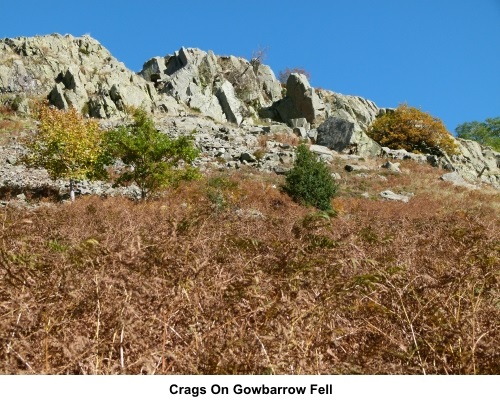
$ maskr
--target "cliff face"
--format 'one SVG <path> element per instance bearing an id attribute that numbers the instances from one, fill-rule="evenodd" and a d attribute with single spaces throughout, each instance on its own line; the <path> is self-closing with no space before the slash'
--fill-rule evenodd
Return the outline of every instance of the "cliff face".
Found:
<path id="1" fill-rule="evenodd" d="M 142 78 L 128 69 L 97 41 L 89 36 L 75 38 L 70 35 L 63 36 L 55 34 L 47 36 L 27 37 L 0 40 L 0 92 L 23 97 L 29 96 L 48 97 L 51 103 L 60 108 L 73 107 L 94 117 L 103 118 L 119 114 L 128 105 L 137 107 L 142 105 L 149 109 L 153 104 L 155 95 L 151 85 Z"/>
<path id="2" fill-rule="evenodd" d="M 165 57 L 155 57 L 145 63 L 143 69 L 139 74 L 148 81 L 154 83 L 158 94 L 172 97 L 179 103 L 199 111 L 204 115 L 219 121 L 229 121 L 239 125 L 243 122 L 245 118 L 257 117 L 260 109 L 281 98 L 281 86 L 271 69 L 257 60 L 248 61 L 242 58 L 217 56 L 211 52 L 207 52 L 194 48 L 181 48 L 179 51 Z"/>
<path id="3" fill-rule="evenodd" d="M 60 108 L 73 107 L 97 118 L 120 116 L 127 106 L 141 106 L 152 111 L 158 110 L 176 114 L 180 111 L 192 109 L 221 122 L 229 121 L 238 125 L 264 117 L 292 125 L 291 119 L 305 118 L 309 124 L 318 125 L 327 117 L 333 114 L 342 114 L 353 120 L 359 121 L 363 128 L 370 124 L 378 112 L 378 108 L 373 102 L 357 97 L 343 96 L 327 91 L 319 92 L 312 88 L 304 76 L 292 74 L 287 84 L 288 96 L 282 97 L 286 91 L 278 81 L 270 67 L 255 59 L 250 61 L 233 56 L 220 56 L 194 48 L 183 48 L 171 55 L 153 58 L 146 62 L 142 70 L 137 74 L 128 69 L 96 40 L 88 36 L 76 38 L 70 35 L 53 34 L 46 36 L 10 38 L 0 40 L 0 94 L 22 97 L 47 97 L 52 104 Z"/>
<path id="4" fill-rule="evenodd" d="M 70 35 L 63 36 L 56 34 L 47 36 L 27 37 L 0 40 L 0 94 L 23 97 L 47 97 L 51 103 L 59 108 L 73 107 L 96 118 L 107 118 L 120 115 L 129 106 L 141 106 L 152 111 L 158 110 L 173 113 L 191 108 L 221 122 L 229 121 L 240 125 L 245 118 L 258 117 L 258 109 L 268 105 L 281 97 L 281 86 L 268 66 L 234 57 L 217 57 L 212 53 L 190 48 L 182 48 L 173 55 L 154 58 L 145 63 L 143 71 L 137 74 L 128 69 L 97 41 L 89 36 L 75 38 Z"/>
<path id="5" fill-rule="evenodd" d="M 28 111 L 28 100 L 34 98 L 46 98 L 54 105 L 62 109 L 73 107 L 85 114 L 97 118 L 124 117 L 128 107 L 142 107 L 152 112 L 163 112 L 174 118 L 196 112 L 200 118 L 208 118 L 215 122 L 235 124 L 240 139 L 248 139 L 258 133 L 264 133 L 280 122 L 286 124 L 284 128 L 335 152 L 370 157 L 383 155 L 393 159 L 401 158 L 427 162 L 457 172 L 470 182 L 480 181 L 500 187 L 500 154 L 471 141 L 458 141 L 461 153 L 455 157 L 414 155 L 404 151 L 391 151 L 381 147 L 366 135 L 366 130 L 378 115 L 386 112 L 371 101 L 360 97 L 342 95 L 331 91 L 314 89 L 303 74 L 290 74 L 285 87 L 278 82 L 271 68 L 257 59 L 247 60 L 233 56 L 220 56 L 194 48 L 182 48 L 173 54 L 148 60 L 139 73 L 131 71 L 96 40 L 88 36 L 77 37 L 54 34 L 46 36 L 10 38 L 0 40 L 0 96 L 3 102 L 15 99 L 16 108 L 21 111 Z M 214 140 L 218 135 L 206 135 L 209 149 L 218 144 Z M 229 153 L 232 159 L 251 151 L 239 150 Z"/>

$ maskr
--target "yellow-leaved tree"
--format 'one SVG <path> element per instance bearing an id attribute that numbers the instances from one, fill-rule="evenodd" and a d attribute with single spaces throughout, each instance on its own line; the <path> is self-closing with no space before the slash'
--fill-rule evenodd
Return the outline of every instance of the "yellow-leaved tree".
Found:
<path id="1" fill-rule="evenodd" d="M 433 117 L 417 108 L 408 106 L 407 104 L 401 104 L 394 111 L 390 111 L 376 119 L 367 131 L 368 136 L 373 139 L 381 145 L 394 149 L 404 149 L 410 152 L 434 154 L 440 155 L 443 151 L 450 155 L 458 154 L 458 149 L 457 144 L 453 137 L 448 131 L 440 119 Z"/>
<path id="2" fill-rule="evenodd" d="M 76 180 L 105 178 L 107 174 L 104 167 L 108 160 L 104 143 L 104 133 L 100 129 L 97 121 L 85 118 L 73 108 L 67 111 L 59 110 L 45 104 L 41 104 L 37 109 L 35 114 L 39 124 L 36 133 L 24 142 L 28 150 L 23 162 L 30 167 L 45 168 L 52 179 L 69 179 L 71 200 L 74 200 L 74 184 Z"/>

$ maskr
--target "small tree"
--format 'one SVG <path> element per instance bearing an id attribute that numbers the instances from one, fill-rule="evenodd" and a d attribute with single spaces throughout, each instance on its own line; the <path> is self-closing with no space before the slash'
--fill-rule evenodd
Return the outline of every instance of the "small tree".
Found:
<path id="1" fill-rule="evenodd" d="M 105 178 L 107 174 L 104 167 L 107 162 L 103 140 L 103 133 L 95 120 L 86 119 L 74 109 L 66 111 L 53 108 L 45 104 L 38 106 L 35 114 L 39 124 L 36 134 L 25 142 L 28 152 L 24 158 L 24 162 L 30 167 L 40 167 L 46 169 L 51 179 L 67 179 L 70 183 L 70 195 L 72 202 L 74 199 L 74 180 Z"/>
<path id="2" fill-rule="evenodd" d="M 300 144 L 296 150 L 296 158 L 294 166 L 287 174 L 285 180 L 284 191 L 292 197 L 297 202 L 304 205 L 311 205 L 321 210 L 332 210 L 331 201 L 337 191 L 337 186 L 326 164 L 318 159 L 314 153 L 309 150 L 305 144 Z"/>
<path id="3" fill-rule="evenodd" d="M 144 110 L 138 108 L 133 115 L 133 123 L 128 126 L 123 126 L 107 133 L 107 142 L 110 155 L 123 161 L 128 167 L 116 180 L 117 185 L 133 181 L 141 189 L 141 196 L 144 200 L 160 190 L 170 186 L 175 186 L 182 180 L 190 180 L 199 177 L 199 171 L 190 165 L 198 155 L 198 151 L 193 145 L 191 138 L 183 136 L 173 140 L 167 135 L 160 132 L 156 129 L 152 120 Z"/>
<path id="4" fill-rule="evenodd" d="M 394 149 L 403 149 L 414 152 L 419 153 L 439 154 L 441 149 L 451 155 L 459 153 L 456 143 L 453 137 L 448 131 L 440 119 L 435 118 L 415 107 L 408 107 L 407 104 L 401 104 L 396 110 L 387 113 L 375 120 L 367 132 L 370 137 L 382 145 Z"/>
<path id="5" fill-rule="evenodd" d="M 259 46 L 256 50 L 252 51 L 252 54 L 250 62 L 253 66 L 258 66 L 262 64 L 267 57 L 269 49 L 269 47 L 263 47 Z"/>
<path id="6" fill-rule="evenodd" d="M 500 152 L 500 116 L 495 118 L 489 118 L 482 122 L 475 121 L 471 122 L 467 122 L 457 126 L 456 131 L 458 138 L 473 140 L 483 145 L 492 147 L 496 151 Z"/>

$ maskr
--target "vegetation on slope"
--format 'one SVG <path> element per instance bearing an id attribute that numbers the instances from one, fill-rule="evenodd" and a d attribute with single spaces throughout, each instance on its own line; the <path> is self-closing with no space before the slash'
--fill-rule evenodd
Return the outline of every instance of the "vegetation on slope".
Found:
<path id="1" fill-rule="evenodd" d="M 293 168 L 286 174 L 285 179 L 284 191 L 290 195 L 295 201 L 304 205 L 309 205 L 325 211 L 332 209 L 331 200 L 335 195 L 337 191 L 337 186 L 326 163 L 320 160 L 318 156 L 313 152 L 309 150 L 305 144 L 300 144 L 296 150 L 296 157 Z"/>
<path id="2" fill-rule="evenodd" d="M 98 179 L 105 178 L 107 174 L 103 167 L 106 162 L 106 149 L 104 143 L 104 133 L 99 127 L 99 123 L 95 120 L 86 119 L 74 109 L 69 109 L 68 111 L 60 110 L 50 107 L 46 104 L 38 104 L 36 118 L 39 122 L 38 128 L 34 135 L 26 139 L 25 146 L 29 149 L 23 162 L 30 167 L 45 168 L 52 179 L 64 179 L 69 180 L 71 197 L 74 201 L 73 185 L 75 180 L 92 179 Z"/>
<path id="3" fill-rule="evenodd" d="M 7 208 L 0 211 L 0 299 L 1 373 L 102 374 L 118 373 L 195 374 L 311 374 L 322 373 L 418 374 L 423 373 L 496 374 L 500 372 L 499 326 L 500 228 L 498 195 L 460 189 L 438 182 L 432 168 L 403 161 L 402 170 L 412 169 L 412 175 L 391 175 L 383 185 L 375 178 L 344 177 L 340 196 L 333 201 L 338 217 L 330 218 L 298 205 L 272 185 L 277 178 L 242 174 L 191 183 L 182 186 L 160 200 L 139 204 L 123 199 L 80 198 L 73 204 L 51 206 L 33 211 Z M 376 190 L 397 183 L 405 189 L 421 191 L 407 204 L 356 198 L 348 188 Z"/>
<path id="4" fill-rule="evenodd" d="M 128 166 L 117 178 L 116 184 L 125 184 L 132 181 L 136 183 L 141 191 L 142 199 L 153 196 L 158 192 L 177 185 L 182 181 L 192 180 L 199 177 L 198 170 L 191 165 L 199 153 L 190 138 L 183 136 L 173 139 L 157 130 L 152 119 L 145 110 L 139 109 L 133 113 L 133 123 L 128 126 L 122 126 L 106 133 L 106 148 L 111 156 L 122 160 Z"/>
<path id="5" fill-rule="evenodd" d="M 495 118 L 489 118 L 482 122 L 475 121 L 463 123 L 456 128 L 457 137 L 475 141 L 483 145 L 492 147 L 496 151 L 500 152 L 500 116 Z"/>
<path id="6" fill-rule="evenodd" d="M 448 131 L 440 119 L 433 117 L 417 108 L 402 104 L 398 108 L 379 117 L 374 121 L 366 133 L 381 145 L 386 146 L 392 149 L 404 149 L 411 152 L 441 155 L 441 150 L 451 155 L 458 153 L 458 148 L 452 136 Z"/>

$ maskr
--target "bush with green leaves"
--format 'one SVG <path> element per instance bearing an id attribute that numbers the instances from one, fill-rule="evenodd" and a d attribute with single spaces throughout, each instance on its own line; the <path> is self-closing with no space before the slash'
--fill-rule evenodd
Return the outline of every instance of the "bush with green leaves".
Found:
<path id="1" fill-rule="evenodd" d="M 287 173 L 283 190 L 293 198 L 297 202 L 304 205 L 309 205 L 325 211 L 332 209 L 331 200 L 335 195 L 337 191 L 337 185 L 332 177 L 331 173 L 326 164 L 318 159 L 316 155 L 308 149 L 305 144 L 300 144 L 296 150 L 296 160 L 293 168 Z"/>
<path id="2" fill-rule="evenodd" d="M 456 131 L 458 138 L 473 140 L 483 145 L 488 146 L 497 151 L 500 152 L 500 116 L 495 118 L 489 118 L 482 122 L 475 121 L 471 122 L 467 122 L 457 126 Z"/>
<path id="3" fill-rule="evenodd" d="M 124 184 L 134 181 L 141 190 L 141 198 L 145 199 L 151 197 L 161 190 L 179 185 L 180 181 L 198 179 L 199 171 L 191 165 L 200 152 L 194 147 L 192 138 L 183 136 L 173 139 L 157 130 L 153 121 L 143 109 L 137 109 L 133 116 L 133 123 L 127 126 L 122 126 L 107 133 L 107 142 L 109 153 L 112 157 L 120 159 L 128 166 L 118 177 L 115 184 Z"/>

